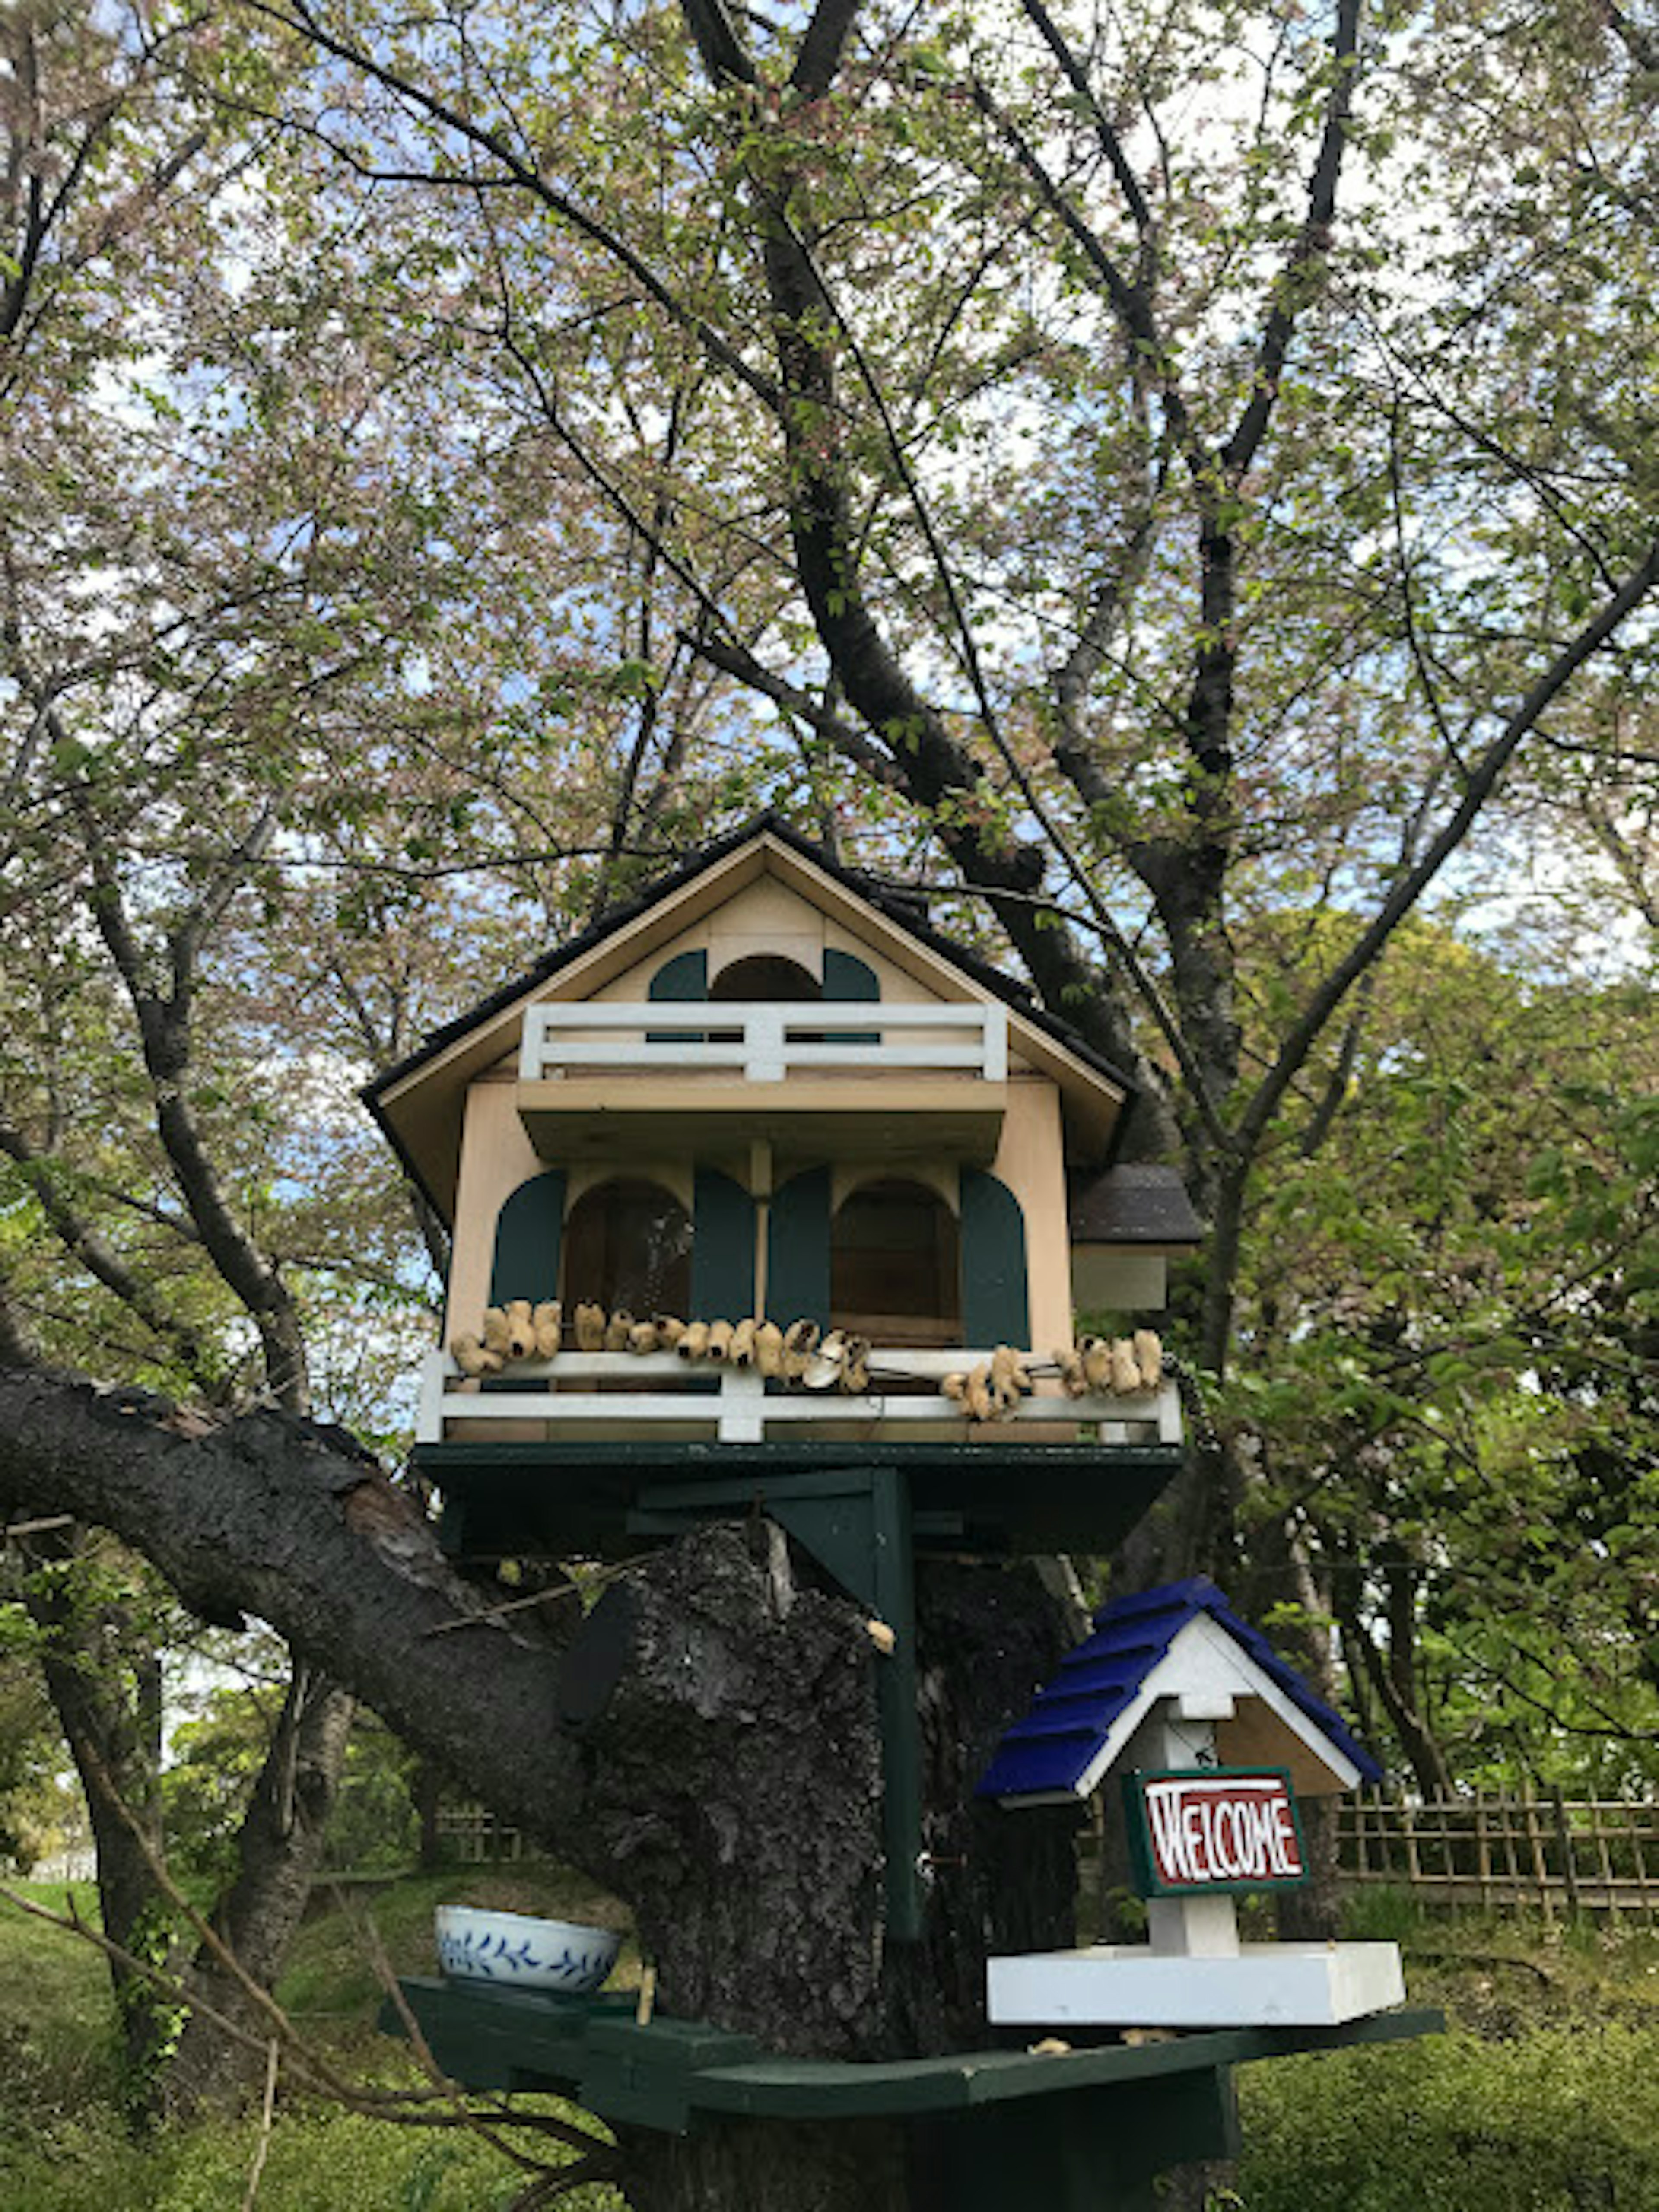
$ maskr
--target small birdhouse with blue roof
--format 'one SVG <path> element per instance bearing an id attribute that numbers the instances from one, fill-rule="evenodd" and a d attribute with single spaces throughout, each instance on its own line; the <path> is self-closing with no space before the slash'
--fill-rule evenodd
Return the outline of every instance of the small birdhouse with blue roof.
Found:
<path id="1" fill-rule="evenodd" d="M 1242 1942 L 1235 1904 L 1239 1894 L 1296 1887 L 1308 1874 L 1295 1802 L 1380 1779 L 1380 1771 L 1335 1713 L 1203 1577 L 1114 1601 L 1001 1742 L 977 1792 L 1007 1808 L 1085 1800 L 1115 1777 L 1121 1784 L 1133 1869 L 1147 1910 L 1147 1942 L 993 1959 L 989 1964 L 988 2014 L 994 2023 L 1167 2027 L 1333 2026 L 1400 2003 L 1405 1996 L 1397 1948 L 1382 1943 Z"/>

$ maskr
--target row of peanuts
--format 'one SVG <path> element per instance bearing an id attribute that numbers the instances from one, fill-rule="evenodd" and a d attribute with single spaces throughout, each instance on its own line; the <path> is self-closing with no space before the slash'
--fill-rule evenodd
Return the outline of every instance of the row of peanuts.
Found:
<path id="1" fill-rule="evenodd" d="M 970 1419 L 984 1421 L 1006 1417 L 1032 1389 L 1034 1372 L 1058 1372 L 1069 1395 L 1103 1395 L 1133 1396 L 1156 1392 L 1164 1374 L 1161 1340 L 1155 1332 L 1141 1329 L 1131 1338 L 1108 1340 L 1091 1335 L 1082 1338 L 1075 1350 L 1058 1348 L 1048 1363 L 1037 1363 L 1006 1345 L 998 1346 L 989 1359 L 965 1373 L 947 1375 L 942 1386 L 945 1395 L 962 1404 Z"/>
<path id="2" fill-rule="evenodd" d="M 843 1389 L 862 1390 L 868 1386 L 869 1346 L 865 1340 L 836 1330 L 823 1337 L 816 1322 L 802 1318 L 786 1328 L 760 1318 L 686 1322 L 665 1314 L 640 1322 L 624 1308 L 609 1313 L 598 1304 L 585 1302 L 574 1306 L 570 1329 L 576 1350 L 626 1352 L 639 1355 L 674 1349 L 683 1359 L 754 1368 L 765 1377 L 798 1381 L 814 1360 L 834 1363 Z M 498 1372 L 512 1359 L 553 1360 L 564 1343 L 562 1303 L 517 1301 L 486 1310 L 482 1334 L 457 1335 L 448 1348 L 465 1376 L 481 1376 Z"/>
<path id="3" fill-rule="evenodd" d="M 762 1319 L 686 1322 L 668 1315 L 639 1322 L 624 1308 L 608 1313 L 600 1304 L 584 1301 L 573 1310 L 572 1333 L 577 1350 L 623 1352 L 641 1355 L 672 1349 L 684 1359 L 754 1368 L 762 1376 L 862 1394 L 869 1389 L 872 1347 L 866 1339 L 836 1328 L 825 1334 L 808 1318 L 786 1327 Z M 1140 1329 L 1127 1339 L 1082 1338 L 1075 1349 L 1059 1349 L 1044 1363 L 1004 1344 L 973 1369 L 945 1376 L 942 1392 L 977 1422 L 1005 1418 L 1033 1388 L 1036 1372 L 1058 1373 L 1069 1395 L 1134 1396 L 1156 1392 L 1164 1372 L 1162 1342 L 1155 1332 Z M 520 1299 L 486 1310 L 482 1334 L 459 1334 L 448 1347 L 464 1376 L 479 1377 L 500 1372 L 511 1359 L 554 1360 L 564 1343 L 563 1309 L 557 1300 L 536 1304 Z"/>

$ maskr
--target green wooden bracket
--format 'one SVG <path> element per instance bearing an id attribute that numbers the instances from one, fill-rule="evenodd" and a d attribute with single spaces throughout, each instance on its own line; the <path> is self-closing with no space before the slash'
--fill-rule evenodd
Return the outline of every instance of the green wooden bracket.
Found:
<path id="1" fill-rule="evenodd" d="M 683 2134 L 702 2124 L 884 2119 L 903 2123 L 916 2212 L 1000 2212 L 1028 2203 L 1050 2212 L 1154 2212 L 1153 2176 L 1173 2166 L 1236 2155 L 1239 2139 L 1231 2071 L 1237 2065 L 1299 2052 L 1377 2044 L 1443 2031 L 1438 2012 L 1404 2008 L 1328 2029 L 1212 2029 L 1139 2046 L 1112 2042 L 1047 2054 L 1006 2047 L 910 2059 L 854 2061 L 783 2057 L 714 2025 L 661 2015 L 641 2026 L 630 1992 L 577 1999 L 471 1982 L 406 1978 L 399 1986 L 443 2071 L 470 2089 L 570 2090 L 602 2118 Z M 380 2025 L 393 2034 L 405 2032 L 401 2014 L 388 1999 Z"/>
<path id="2" fill-rule="evenodd" d="M 670 2132 L 685 2133 L 692 2124 L 694 2081 L 711 2069 L 753 2059 L 760 2051 L 753 2038 L 722 2031 L 705 2023 L 664 2018 L 645 2025 L 627 2018 L 596 2019 L 586 2035 L 577 2094 L 580 2103 L 609 2121 L 636 2124 Z"/>
<path id="3" fill-rule="evenodd" d="M 908 1476 L 894 1467 L 854 1468 L 647 1487 L 628 1523 L 634 1534 L 668 1534 L 713 1512 L 759 1508 L 775 1521 L 895 1635 L 894 1650 L 878 1658 L 878 1697 L 884 1761 L 884 1916 L 887 1936 L 899 1942 L 918 1941 L 922 1932 L 921 1747 L 917 1705 L 912 1519 Z"/>

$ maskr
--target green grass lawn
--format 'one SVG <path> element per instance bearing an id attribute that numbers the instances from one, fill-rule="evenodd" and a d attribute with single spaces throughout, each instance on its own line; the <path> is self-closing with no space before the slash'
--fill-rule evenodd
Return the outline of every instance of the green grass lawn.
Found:
<path id="1" fill-rule="evenodd" d="M 94 1946 L 0 1904 L 0 2212 L 240 2212 L 260 2139 L 257 2118 L 167 2128 L 141 2145 L 131 2141 L 114 2116 L 118 2085 L 106 1967 Z M 416 2084 L 420 2075 L 405 2048 L 374 2031 L 381 1990 L 355 1923 L 368 1911 L 398 1972 L 434 1972 L 432 1917 L 435 1905 L 453 1899 L 580 1918 L 605 1919 L 616 1908 L 572 1876 L 550 1867 L 459 1871 L 402 1882 L 383 1893 L 350 1893 L 343 1910 L 325 1904 L 302 1930 L 277 1996 L 304 2036 L 355 2079 L 374 2086 Z M 495 2148 L 462 2130 L 417 2130 L 343 2112 L 297 2094 L 285 2099 L 270 2139 L 256 2202 L 267 2212 L 490 2212 L 508 2203 L 525 2179 Z M 575 2212 L 619 2212 L 615 2191 L 596 2186 L 566 2198 Z M 21 1893 L 62 1911 L 63 1888 L 21 1883 Z M 77 1891 L 74 1908 L 95 1922 L 96 1895 Z M 629 1951 L 617 1970 L 623 1982 L 638 1976 Z"/>
<path id="2" fill-rule="evenodd" d="M 1247 2149 L 1232 2212 L 1659 2212 L 1659 1937 L 1631 1932 L 1543 1930 L 1534 1923 L 1419 1921 L 1397 1900 L 1380 1899 L 1353 1932 L 1403 1940 L 1413 2002 L 1443 2006 L 1455 2024 L 1446 2038 L 1247 2067 L 1238 2074 Z M 103 1962 L 90 1945 L 0 1906 L 0 2212 L 241 2212 L 259 2136 L 256 2120 L 215 2121 L 132 2143 L 112 2116 L 118 2085 Z M 374 2030 L 380 1990 L 354 1923 L 368 1910 L 398 1971 L 432 1972 L 432 1912 L 437 1903 L 462 1900 L 578 1918 L 605 1918 L 617 1909 L 568 1874 L 530 1866 L 416 1878 L 319 1910 L 303 1930 L 279 1994 L 297 2026 L 363 2081 L 411 2083 L 416 2077 L 408 2051 Z M 419 2133 L 326 2108 L 297 2094 L 284 2099 L 258 2194 L 258 2212 L 500 2212 L 522 2182 L 496 2149 L 465 2132 Z M 568 2200 L 578 2212 L 619 2212 L 615 2192 L 595 2187 Z M 27 1885 L 28 1893 L 61 1906 L 64 1893 Z M 621 1978 L 637 1972 L 625 1951 Z"/>

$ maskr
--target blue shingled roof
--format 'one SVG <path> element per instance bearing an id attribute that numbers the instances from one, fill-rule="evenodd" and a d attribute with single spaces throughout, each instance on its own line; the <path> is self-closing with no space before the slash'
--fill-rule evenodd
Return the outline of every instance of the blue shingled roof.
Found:
<path id="1" fill-rule="evenodd" d="M 1382 1770 L 1353 1737 L 1341 1719 L 1274 1651 L 1263 1636 L 1233 1613 L 1216 1585 L 1201 1576 L 1112 1601 L 1094 1617 L 1094 1634 L 1068 1654 L 1054 1678 L 1038 1692 L 1027 1715 L 1007 1731 L 976 1790 L 977 1796 L 1003 1799 L 1073 1793 L 1106 1744 L 1117 1723 L 1183 1627 L 1201 1614 L 1212 1619 L 1369 1782 L 1380 1781 Z"/>

